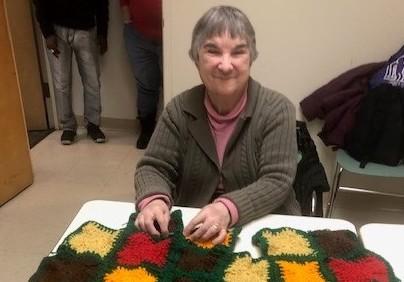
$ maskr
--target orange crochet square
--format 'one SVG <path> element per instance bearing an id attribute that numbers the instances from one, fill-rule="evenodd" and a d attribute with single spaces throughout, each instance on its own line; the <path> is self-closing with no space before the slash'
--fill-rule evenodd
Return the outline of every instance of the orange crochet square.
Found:
<path id="1" fill-rule="evenodd" d="M 215 247 L 211 240 L 207 241 L 199 241 L 195 240 L 197 241 L 192 241 L 194 244 L 201 248 L 206 249 L 211 249 Z M 229 247 L 232 242 L 233 237 L 231 231 L 227 231 L 229 232 L 226 235 L 225 240 L 220 244 L 228 247 Z"/>
<path id="2" fill-rule="evenodd" d="M 302 281 L 319 282 L 324 282 L 326 281 L 320 271 L 320 267 L 317 261 L 305 262 L 301 263 L 285 261 L 279 261 L 275 262 L 279 265 L 281 271 L 281 275 L 285 282 L 298 282 Z"/>

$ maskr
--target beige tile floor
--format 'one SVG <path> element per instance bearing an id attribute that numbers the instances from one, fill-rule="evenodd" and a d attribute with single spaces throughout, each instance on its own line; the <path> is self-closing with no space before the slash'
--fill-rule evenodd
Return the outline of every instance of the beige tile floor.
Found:
<path id="1" fill-rule="evenodd" d="M 102 199 L 122 201 L 134 201 L 133 178 L 135 164 L 143 152 L 135 149 L 135 134 L 127 130 L 111 130 L 105 130 L 109 140 L 104 144 L 96 144 L 87 138 L 84 130 L 79 131 L 80 135 L 76 143 L 70 146 L 61 146 L 59 140 L 61 132 L 54 132 L 30 150 L 34 173 L 34 184 L 29 187 L 13 199 L 0 208 L 0 282 L 18 282 L 27 281 L 37 267 L 42 257 L 46 256 L 56 243 L 82 205 L 87 201 L 97 199 Z"/>
<path id="2" fill-rule="evenodd" d="M 85 137 L 83 130 L 78 142 L 71 146 L 62 146 L 59 142 L 60 132 L 54 132 L 32 149 L 31 154 L 35 178 L 34 184 L 0 208 L 0 282 L 26 282 L 36 269 L 42 258 L 49 253 L 82 205 L 87 201 L 97 199 L 124 201 L 132 201 L 134 196 L 133 187 L 133 175 L 135 164 L 144 152 L 134 149 L 135 134 L 129 131 L 110 129 L 106 131 L 110 141 L 105 144 L 95 144 Z M 396 199 L 388 197 L 360 195 L 346 192 L 338 195 L 334 217 L 346 219 L 358 226 L 368 222 L 397 222 L 404 223 L 404 199 Z"/>

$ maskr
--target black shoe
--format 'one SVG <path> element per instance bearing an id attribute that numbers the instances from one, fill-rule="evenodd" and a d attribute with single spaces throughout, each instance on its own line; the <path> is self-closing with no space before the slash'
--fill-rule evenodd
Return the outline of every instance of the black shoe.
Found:
<path id="1" fill-rule="evenodd" d="M 105 143 L 106 139 L 105 135 L 104 134 L 97 125 L 94 124 L 89 122 L 87 126 L 87 135 L 91 137 L 96 143 Z"/>
<path id="2" fill-rule="evenodd" d="M 71 145 L 74 141 L 76 134 L 76 132 L 72 130 L 64 130 L 61 136 L 61 144 L 66 145 Z"/>

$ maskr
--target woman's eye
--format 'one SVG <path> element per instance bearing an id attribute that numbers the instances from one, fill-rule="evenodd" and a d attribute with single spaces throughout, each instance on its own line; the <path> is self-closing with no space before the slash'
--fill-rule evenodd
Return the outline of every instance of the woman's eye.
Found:
<path id="1" fill-rule="evenodd" d="M 232 51 L 232 55 L 236 56 L 246 54 L 246 50 L 237 50 L 233 52 Z"/>
<path id="2" fill-rule="evenodd" d="M 220 52 L 218 50 L 214 49 L 209 49 L 206 51 L 210 54 L 218 55 Z"/>

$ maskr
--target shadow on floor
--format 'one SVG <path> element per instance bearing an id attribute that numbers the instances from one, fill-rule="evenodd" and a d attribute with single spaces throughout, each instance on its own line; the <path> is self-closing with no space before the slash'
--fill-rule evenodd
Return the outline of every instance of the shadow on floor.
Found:
<path id="1" fill-rule="evenodd" d="M 28 131 L 28 135 L 30 148 L 32 148 L 46 137 L 55 130 L 53 129 L 49 129 L 51 130 L 34 130 Z"/>

